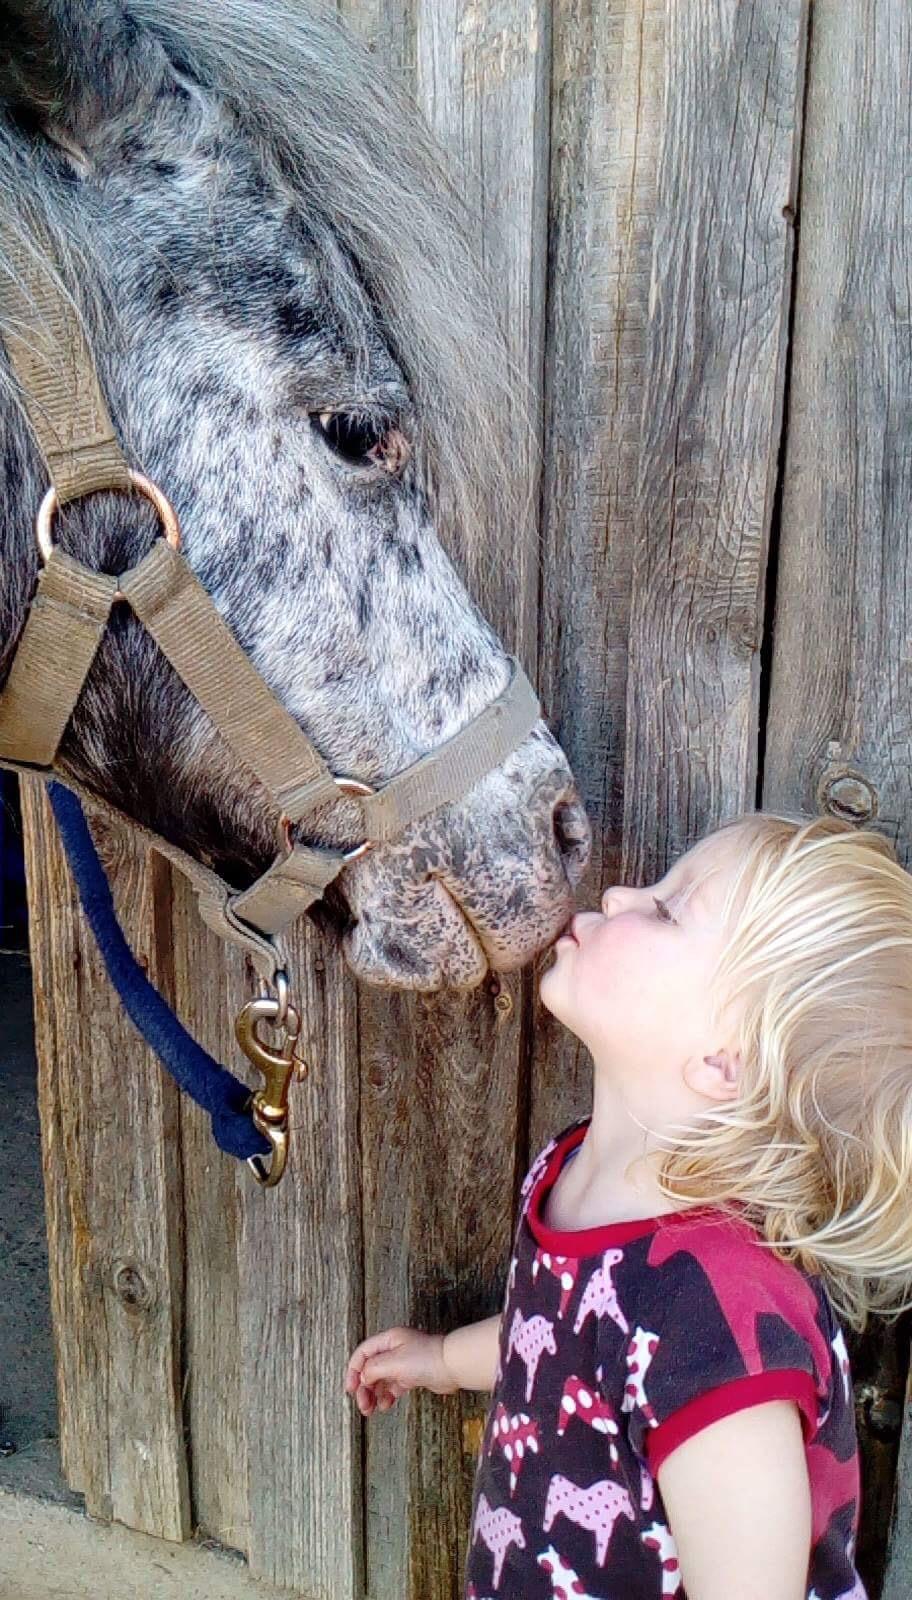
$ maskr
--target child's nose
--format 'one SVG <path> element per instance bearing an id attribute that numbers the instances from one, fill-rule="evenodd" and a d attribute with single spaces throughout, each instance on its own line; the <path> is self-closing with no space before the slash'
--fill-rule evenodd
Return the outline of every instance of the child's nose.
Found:
<path id="1" fill-rule="evenodd" d="M 604 915 L 609 916 L 616 914 L 632 903 L 638 893 L 636 889 L 627 886 L 615 885 L 608 888 L 603 894 L 601 900 L 601 909 Z"/>

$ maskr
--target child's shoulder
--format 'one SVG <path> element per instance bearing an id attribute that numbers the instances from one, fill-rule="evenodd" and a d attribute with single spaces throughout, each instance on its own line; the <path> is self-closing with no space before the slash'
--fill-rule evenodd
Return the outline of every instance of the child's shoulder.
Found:
<path id="1" fill-rule="evenodd" d="M 720 1209 L 696 1207 L 657 1218 L 649 1244 L 647 1258 L 649 1266 L 657 1270 L 672 1269 L 668 1276 L 689 1276 L 717 1297 L 766 1306 L 771 1310 L 793 1308 L 815 1317 L 830 1308 L 821 1280 L 775 1250 L 745 1215 Z"/>
<path id="2" fill-rule="evenodd" d="M 721 1211 L 697 1210 L 660 1218 L 648 1245 L 644 1266 L 655 1277 L 651 1297 L 666 1331 L 685 1329 L 687 1341 L 694 1353 L 733 1345 L 745 1377 L 787 1364 L 804 1367 L 821 1397 L 828 1390 L 835 1365 L 843 1359 L 845 1347 L 821 1280 L 776 1253 L 748 1221 Z"/>
<path id="3" fill-rule="evenodd" d="M 806 1437 L 813 1438 L 830 1413 L 851 1417 L 846 1346 L 820 1281 L 775 1253 L 746 1221 L 719 1211 L 696 1211 L 660 1218 L 638 1260 L 636 1275 L 637 1317 L 627 1361 L 634 1431 L 639 1426 L 654 1472 L 669 1453 L 693 1433 L 737 1411 L 771 1401 L 793 1401 L 803 1417 Z M 645 1400 L 637 1388 L 637 1374 L 648 1368 Z"/>

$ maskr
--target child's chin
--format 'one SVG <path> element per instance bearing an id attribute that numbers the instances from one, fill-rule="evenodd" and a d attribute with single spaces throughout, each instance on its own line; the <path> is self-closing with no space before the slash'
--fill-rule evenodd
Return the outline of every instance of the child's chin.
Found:
<path id="1" fill-rule="evenodd" d="M 567 998 L 559 961 L 553 962 L 541 976 L 539 987 L 539 997 L 544 1007 L 561 1021 L 566 1021 Z"/>

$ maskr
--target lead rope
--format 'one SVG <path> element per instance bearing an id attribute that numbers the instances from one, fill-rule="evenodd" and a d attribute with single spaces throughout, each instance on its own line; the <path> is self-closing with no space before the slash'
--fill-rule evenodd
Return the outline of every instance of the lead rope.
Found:
<path id="1" fill-rule="evenodd" d="M 255 1095 L 197 1043 L 163 1000 L 141 968 L 117 920 L 110 888 L 79 799 L 60 783 L 49 783 L 48 796 L 84 912 L 110 979 L 134 1025 L 179 1086 L 210 1118 L 213 1137 L 224 1153 L 249 1162 L 260 1181 L 270 1188 L 281 1179 L 287 1153 L 287 1092 L 291 1079 L 301 1067 L 294 1053 L 299 1030 L 299 1017 L 284 995 L 258 997 L 242 1009 L 235 1028 L 242 1048 L 266 1076 L 266 1088 Z M 284 1037 L 278 1051 L 263 1044 L 258 1031 L 262 1022 L 280 1025 Z M 267 1169 L 263 1159 L 271 1155 L 273 1160 Z"/>

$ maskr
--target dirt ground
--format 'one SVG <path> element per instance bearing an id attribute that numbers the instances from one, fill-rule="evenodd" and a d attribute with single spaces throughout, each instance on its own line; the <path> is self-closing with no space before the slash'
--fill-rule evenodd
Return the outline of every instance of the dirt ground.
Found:
<path id="1" fill-rule="evenodd" d="M 69 1507 L 0 1491 L 0 1600 L 280 1600 L 288 1600 L 289 1593 L 252 1580 L 240 1559 L 202 1545 L 171 1545 L 122 1528 L 96 1523 Z"/>

